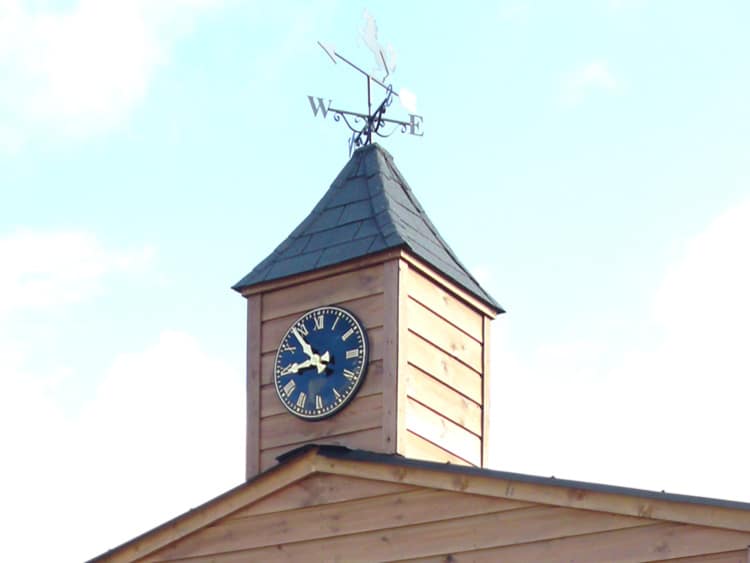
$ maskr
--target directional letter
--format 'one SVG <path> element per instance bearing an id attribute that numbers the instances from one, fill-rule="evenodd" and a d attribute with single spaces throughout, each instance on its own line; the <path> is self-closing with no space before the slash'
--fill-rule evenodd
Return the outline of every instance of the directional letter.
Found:
<path id="1" fill-rule="evenodd" d="M 321 112 L 324 118 L 326 118 L 328 112 L 331 104 L 331 100 L 328 100 L 328 105 L 325 104 L 324 99 L 320 98 L 313 98 L 312 96 L 308 96 L 308 99 L 315 117 L 317 116 L 319 111 Z M 317 105 L 315 101 L 315 100 L 317 100 Z"/>
<path id="2" fill-rule="evenodd" d="M 421 130 L 422 125 L 423 121 L 423 117 L 415 114 L 410 114 L 409 134 L 416 136 L 423 136 L 424 134 Z"/>

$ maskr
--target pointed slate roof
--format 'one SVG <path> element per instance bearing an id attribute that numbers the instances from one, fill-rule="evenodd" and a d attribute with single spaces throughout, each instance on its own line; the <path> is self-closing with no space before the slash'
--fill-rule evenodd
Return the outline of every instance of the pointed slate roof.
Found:
<path id="1" fill-rule="evenodd" d="M 437 231 L 394 163 L 391 155 L 376 143 L 357 149 L 327 192 L 308 216 L 273 252 L 232 288 L 238 291 L 265 282 L 307 272 L 395 248 L 406 248 L 438 271 L 499 312 L 504 312 L 501 307 L 479 284 L 463 265 Z"/>

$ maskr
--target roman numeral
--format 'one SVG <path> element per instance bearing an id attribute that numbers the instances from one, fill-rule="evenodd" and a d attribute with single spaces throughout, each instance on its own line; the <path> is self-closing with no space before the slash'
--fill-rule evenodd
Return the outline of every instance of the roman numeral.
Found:
<path id="1" fill-rule="evenodd" d="M 284 353 L 285 352 L 294 352 L 296 351 L 296 347 L 290 344 L 290 342 L 286 341 L 284 342 L 283 342 L 280 348 L 280 352 Z"/>
<path id="2" fill-rule="evenodd" d="M 331 330 L 334 330 L 339 320 L 339 315 L 335 316 L 333 324 L 331 328 Z"/>
<path id="3" fill-rule="evenodd" d="M 283 390 L 287 396 L 290 396 L 291 394 L 294 390 L 296 386 L 296 385 L 295 381 L 290 379 L 285 385 L 284 384 Z"/>
<path id="4" fill-rule="evenodd" d="M 337 400 L 339 400 L 341 399 L 341 395 L 334 387 L 333 392 Z"/>
<path id="5" fill-rule="evenodd" d="M 305 392 L 300 392 L 300 393 L 297 399 L 296 404 L 297 408 L 302 409 L 305 407 L 305 402 L 306 404 L 307 397 Z"/>
<path id="6" fill-rule="evenodd" d="M 356 349 L 347 350 L 345 354 L 346 359 L 351 359 L 359 357 L 360 351 L 358 348 L 354 348 Z"/>
<path id="7" fill-rule="evenodd" d="M 325 318 L 323 314 L 321 314 L 314 317 L 314 330 L 322 330 L 324 327 L 324 320 Z"/>
<path id="8" fill-rule="evenodd" d="M 352 380 L 356 378 L 356 374 L 352 371 L 347 369 L 343 369 L 343 374 L 347 379 Z"/>
<path id="9" fill-rule="evenodd" d="M 316 409 L 321 410 L 323 409 L 323 403 L 322 398 L 320 395 L 316 395 L 315 399 Z"/>
<path id="10" fill-rule="evenodd" d="M 309 334 L 309 331 L 305 325 L 304 322 L 300 322 L 296 327 L 297 330 L 301 335 L 306 336 Z"/>
<path id="11" fill-rule="evenodd" d="M 342 341 L 346 341 L 354 332 L 354 330 L 355 329 L 351 328 L 345 332 L 342 336 Z"/>

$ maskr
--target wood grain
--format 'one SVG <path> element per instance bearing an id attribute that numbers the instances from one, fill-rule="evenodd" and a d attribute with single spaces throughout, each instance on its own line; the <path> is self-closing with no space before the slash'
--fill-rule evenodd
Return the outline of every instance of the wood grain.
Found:
<path id="1" fill-rule="evenodd" d="M 413 333 L 409 332 L 406 336 L 406 345 L 408 352 L 408 362 L 477 403 L 481 404 L 483 396 L 482 379 L 479 372 L 470 368 L 439 349 L 428 341 Z"/>
<path id="2" fill-rule="evenodd" d="M 313 422 L 301 419 L 289 413 L 283 413 L 261 419 L 260 425 L 261 450 L 291 444 L 299 444 L 303 442 L 314 442 L 319 439 L 341 434 L 380 427 L 382 423 L 382 394 L 377 394 L 364 397 L 357 397 L 340 412 L 329 418 Z"/>
<path id="3" fill-rule="evenodd" d="M 247 322 L 246 393 L 246 479 L 250 479 L 260 471 L 260 443 L 258 419 L 260 411 L 260 357 L 261 325 L 261 296 L 253 295 L 248 298 Z"/>
<path id="4" fill-rule="evenodd" d="M 407 370 L 407 395 L 423 404 L 428 406 L 453 422 L 465 428 L 478 436 L 482 436 L 482 408 L 477 404 L 428 374 L 409 364 Z"/>
<path id="5" fill-rule="evenodd" d="M 440 286 L 434 281 L 417 272 L 413 268 L 408 271 L 407 281 L 408 295 L 421 304 L 479 342 L 483 340 L 483 315 L 475 309 L 446 289 Z"/>
<path id="6" fill-rule="evenodd" d="M 479 373 L 482 368 L 482 359 L 481 344 L 414 300 L 408 298 L 406 308 L 409 329 L 446 353 L 452 356 Z"/>
<path id="7" fill-rule="evenodd" d="M 454 455 L 475 465 L 479 465 L 481 461 L 481 442 L 479 437 L 444 417 L 412 399 L 407 399 L 406 421 L 407 429 L 417 435 L 441 447 Z"/>
<path id="8" fill-rule="evenodd" d="M 327 277 L 263 294 L 263 321 L 300 313 L 316 307 L 341 303 L 354 300 L 383 292 L 383 270 L 381 266 L 377 265 L 358 270 Z"/>

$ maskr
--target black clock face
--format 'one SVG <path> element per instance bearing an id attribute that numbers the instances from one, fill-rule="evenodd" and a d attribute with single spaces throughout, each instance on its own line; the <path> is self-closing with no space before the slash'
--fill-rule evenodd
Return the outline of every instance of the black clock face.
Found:
<path id="1" fill-rule="evenodd" d="M 288 410 L 299 417 L 312 420 L 324 418 L 338 411 L 352 399 L 364 378 L 368 359 L 368 345 L 365 331 L 360 323 L 350 312 L 336 306 L 329 306 L 311 310 L 292 324 L 279 345 L 274 366 L 274 378 L 276 390 L 281 401 Z"/>

